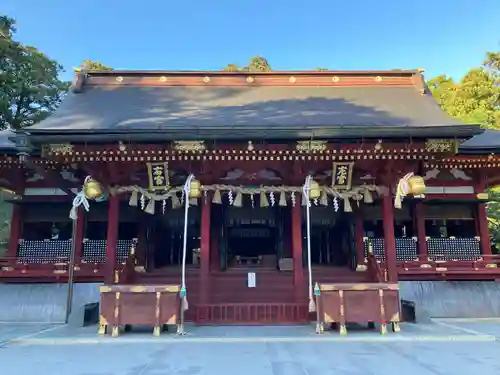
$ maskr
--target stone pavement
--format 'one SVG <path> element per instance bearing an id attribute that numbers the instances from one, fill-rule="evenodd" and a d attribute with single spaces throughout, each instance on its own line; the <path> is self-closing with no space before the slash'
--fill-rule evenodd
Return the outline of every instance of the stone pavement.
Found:
<path id="1" fill-rule="evenodd" d="M 498 355 L 500 348 L 500 323 L 493 321 L 482 322 L 460 321 L 438 321 L 433 324 L 403 325 L 401 333 L 382 336 L 373 332 L 352 332 L 343 338 L 333 331 L 321 336 L 314 335 L 311 327 L 188 327 L 190 334 L 186 337 L 171 335 L 153 338 L 150 333 L 128 333 L 117 339 L 96 336 L 96 326 L 77 329 L 66 327 L 39 327 L 45 330 L 37 334 L 24 332 L 24 337 L 13 337 L 11 328 L 9 337 L 3 337 L 4 344 L 0 349 L 0 373 L 15 375 L 35 372 L 39 375 L 167 375 L 212 375 L 216 374 L 261 375 L 390 375 L 394 374 L 443 375 L 500 374 L 500 363 Z"/>
<path id="2" fill-rule="evenodd" d="M 4 344 L 15 338 L 23 338 L 27 339 L 33 336 L 37 336 L 49 330 L 58 328 L 58 326 L 52 324 L 44 323 L 18 323 L 14 324 L 9 322 L 10 323 L 0 323 L 0 345 Z"/>

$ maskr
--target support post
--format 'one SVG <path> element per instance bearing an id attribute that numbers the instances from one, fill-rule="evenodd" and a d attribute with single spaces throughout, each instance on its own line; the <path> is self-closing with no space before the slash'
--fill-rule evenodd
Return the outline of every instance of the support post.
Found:
<path id="1" fill-rule="evenodd" d="M 296 299 L 303 299 L 305 290 L 304 287 L 303 259 L 302 256 L 302 218 L 301 207 L 298 201 L 295 206 L 291 208 L 292 221 L 292 241 L 293 263 L 293 280 L 295 288 L 296 294 Z"/>
<path id="2" fill-rule="evenodd" d="M 396 263 L 397 262 L 396 255 L 395 230 L 394 229 L 394 210 L 391 185 L 389 188 L 389 192 L 383 197 L 382 206 L 384 233 L 384 243 L 385 259 L 387 274 L 387 281 L 392 282 L 397 282 L 398 277 Z"/>
<path id="3" fill-rule="evenodd" d="M 200 299 L 202 304 L 208 303 L 210 288 L 210 261 L 211 229 L 211 205 L 212 207 L 211 199 L 202 199 L 201 213 L 200 254 Z"/>
<path id="4" fill-rule="evenodd" d="M 148 241 L 147 236 L 148 226 L 145 220 L 145 214 L 139 216 L 138 229 L 137 235 L 138 241 L 136 249 L 136 257 L 138 264 L 142 266 L 146 269 L 148 264 L 147 259 L 147 252 L 148 246 L 147 248 Z"/>
<path id="5" fill-rule="evenodd" d="M 491 255 L 492 253 L 489 233 L 488 222 L 486 211 L 486 204 L 484 203 L 478 202 L 475 214 L 476 225 L 480 239 L 480 247 L 482 255 Z M 478 174 L 478 180 L 476 186 L 476 194 L 483 193 L 485 192 L 486 178 L 484 170 L 480 170 Z"/>
<path id="6" fill-rule="evenodd" d="M 115 274 L 117 259 L 117 244 L 118 236 L 119 214 L 119 197 L 114 195 L 110 195 L 108 201 L 108 223 L 107 230 L 106 253 L 106 274 L 105 279 L 106 283 L 115 283 Z"/>
<path id="7" fill-rule="evenodd" d="M 365 262 L 364 241 L 363 242 L 364 234 L 364 224 L 363 217 L 361 209 L 357 209 L 355 213 L 355 246 L 356 266 L 356 270 L 360 271 L 366 268 Z"/>
<path id="8" fill-rule="evenodd" d="M 417 202 L 415 207 L 413 221 L 414 219 L 417 238 L 417 244 L 418 248 L 417 249 L 419 258 L 424 261 L 427 261 L 428 255 L 428 251 L 426 238 L 425 221 L 424 202 Z"/>
<path id="9" fill-rule="evenodd" d="M 486 211 L 486 203 L 478 203 L 476 211 L 476 217 L 477 225 L 479 232 L 481 253 L 484 255 L 492 255 L 489 233 L 488 222 Z"/>
<path id="10" fill-rule="evenodd" d="M 68 324 L 69 320 L 72 310 L 73 301 L 74 281 L 75 262 L 77 245 L 77 241 L 76 237 L 77 233 L 78 219 L 79 221 L 78 214 L 77 218 L 72 220 L 72 239 L 69 262 L 68 267 L 68 277 L 67 294 L 66 305 L 65 324 Z"/>
<path id="11" fill-rule="evenodd" d="M 210 269 L 221 271 L 220 252 L 220 246 L 221 224 L 221 217 L 220 212 L 212 209 L 211 210 L 214 214 L 214 220 L 211 224 L 211 246 L 210 259 L 211 264 Z"/>
<path id="12" fill-rule="evenodd" d="M 22 220 L 23 208 L 24 206 L 18 203 L 13 203 L 11 220 L 10 229 L 10 235 L 6 255 L 9 257 L 16 258 L 18 253 L 19 241 L 22 234 L 22 230 L 23 218 Z M 12 171 L 13 186 L 16 186 L 16 191 L 19 195 L 23 195 L 25 186 L 25 174 L 23 168 L 19 167 L 16 171 Z"/>
<path id="13" fill-rule="evenodd" d="M 77 213 L 76 230 L 74 238 L 75 238 L 75 259 L 77 263 L 80 261 L 83 256 L 83 241 L 85 234 L 85 210 L 81 207 L 79 207 Z"/>
<path id="14" fill-rule="evenodd" d="M 22 223 L 22 207 L 19 203 L 14 203 L 13 206 L 12 216 L 11 218 L 10 235 L 8 244 L 7 255 L 9 257 L 16 257 L 21 233 Z"/>

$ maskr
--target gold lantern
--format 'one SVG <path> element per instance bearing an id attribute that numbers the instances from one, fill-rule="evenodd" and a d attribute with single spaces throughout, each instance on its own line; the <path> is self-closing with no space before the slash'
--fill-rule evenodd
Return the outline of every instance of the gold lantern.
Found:
<path id="1" fill-rule="evenodd" d="M 312 179 L 310 179 L 309 184 L 309 199 L 316 199 L 320 197 L 321 193 L 321 191 L 318 183 Z"/>
<path id="2" fill-rule="evenodd" d="M 200 181 L 197 180 L 193 178 L 190 183 L 189 199 L 190 198 L 199 198 L 201 195 L 201 186 Z"/>
<path id="3" fill-rule="evenodd" d="M 86 198 L 89 199 L 96 199 L 100 198 L 103 194 L 103 191 L 101 186 L 100 183 L 95 180 L 91 178 L 89 178 L 89 179 L 85 181 L 83 188 L 83 192 Z"/>
<path id="4" fill-rule="evenodd" d="M 414 175 L 408 179 L 408 194 L 410 194 L 414 196 L 420 196 L 425 193 L 426 187 L 423 177 L 416 175 Z"/>

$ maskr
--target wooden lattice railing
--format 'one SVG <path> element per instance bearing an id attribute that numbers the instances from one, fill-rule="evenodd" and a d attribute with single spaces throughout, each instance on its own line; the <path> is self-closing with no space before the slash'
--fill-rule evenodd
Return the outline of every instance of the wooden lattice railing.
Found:
<path id="1" fill-rule="evenodd" d="M 267 324 L 290 323 L 306 323 L 309 316 L 307 304 L 287 303 L 231 303 L 229 304 L 204 304 L 196 306 L 196 323 L 201 324 Z"/>

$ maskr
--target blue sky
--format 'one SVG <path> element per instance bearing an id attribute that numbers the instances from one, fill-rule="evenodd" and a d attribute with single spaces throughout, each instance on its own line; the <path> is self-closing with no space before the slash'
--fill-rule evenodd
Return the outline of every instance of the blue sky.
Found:
<path id="1" fill-rule="evenodd" d="M 332 69 L 366 69 L 425 68 L 427 77 L 443 73 L 458 77 L 481 62 L 486 51 L 500 49 L 500 0 L 421 0 L 417 2 L 405 0 L 318 0 L 314 1 L 284 0 L 259 0 L 240 2 L 232 0 L 193 1 L 146 0 L 138 1 L 88 0 L 77 2 L 65 0 L 1 0 L 1 12 L 17 19 L 18 25 L 17 39 L 24 43 L 33 45 L 61 63 L 67 70 L 63 78 L 70 78 L 74 67 L 87 58 L 100 61 L 115 68 L 140 69 L 218 70 L 228 63 L 245 64 L 252 55 L 263 55 L 275 70 L 327 68 Z"/>

